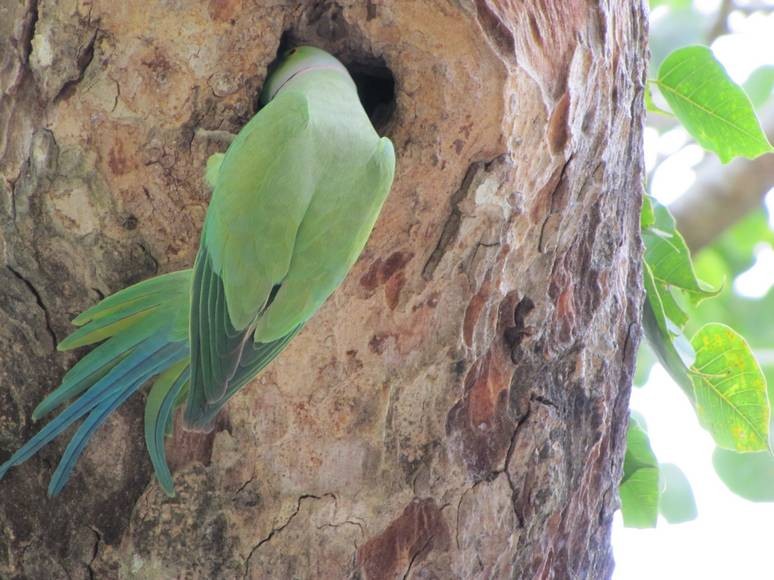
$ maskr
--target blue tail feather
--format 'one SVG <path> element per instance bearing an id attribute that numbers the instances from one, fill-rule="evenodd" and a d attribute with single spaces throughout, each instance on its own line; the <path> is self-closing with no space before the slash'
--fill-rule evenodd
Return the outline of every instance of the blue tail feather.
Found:
<path id="1" fill-rule="evenodd" d="M 0 480 L 13 467 L 24 462 L 76 422 L 83 420 L 70 441 L 51 480 L 48 494 L 55 495 L 61 491 L 92 435 L 119 406 L 156 376 L 173 375 L 177 382 L 170 379 L 165 388 L 157 391 L 158 406 L 153 409 L 162 435 L 154 434 L 155 449 L 154 464 L 165 492 L 172 493 L 171 476 L 164 457 L 163 442 L 164 427 L 170 424 L 173 411 L 181 402 L 188 388 L 188 317 L 191 270 L 184 270 L 141 282 L 106 298 L 77 317 L 73 324 L 80 327 L 58 345 L 59 350 L 66 350 L 83 345 L 99 343 L 63 376 L 61 384 L 38 405 L 32 415 L 33 421 L 64 404 L 68 404 L 28 441 L 0 466 Z"/>
<path id="2" fill-rule="evenodd" d="M 46 396 L 33 412 L 33 419 L 37 420 L 67 400 L 79 394 L 98 381 L 101 373 L 105 373 L 118 364 L 139 344 L 161 329 L 155 327 L 135 326 L 111 338 L 91 351 L 64 375 L 61 385 Z"/>
<path id="3" fill-rule="evenodd" d="M 58 494 L 66 483 L 76 462 L 93 434 L 116 409 L 148 381 L 144 374 L 136 380 L 128 383 L 124 382 L 123 388 L 104 397 L 100 402 L 89 414 L 70 441 L 49 484 L 48 495 L 52 497 Z M 181 361 L 187 354 L 187 349 L 182 345 L 167 345 L 155 353 L 160 356 L 157 364 L 166 366 Z"/>
<path id="4" fill-rule="evenodd" d="M 162 335 L 149 339 L 137 346 L 128 357 L 123 360 L 35 435 L 0 467 L 0 478 L 12 466 L 20 464 L 28 459 L 76 421 L 95 407 L 112 394 L 112 388 L 137 381 L 145 382 L 167 366 L 176 355 L 181 359 L 186 355 L 180 353 L 176 345 L 167 345 Z"/>
<path id="5" fill-rule="evenodd" d="M 180 393 L 189 381 L 190 377 L 190 367 L 186 366 L 170 385 L 159 382 L 153 388 L 146 404 L 145 431 L 145 437 L 148 450 L 158 481 L 165 493 L 170 496 L 174 496 L 174 487 L 172 477 L 166 459 L 165 453 L 164 438 Z M 160 402 L 156 397 L 161 397 Z"/>
<path id="6" fill-rule="evenodd" d="M 124 389 L 106 398 L 91 411 L 70 440 L 50 481 L 48 489 L 48 497 L 54 497 L 59 493 L 69 478 L 75 463 L 82 453 L 86 445 L 96 429 L 103 423 L 114 410 L 142 386 L 142 382 L 136 381 Z"/>

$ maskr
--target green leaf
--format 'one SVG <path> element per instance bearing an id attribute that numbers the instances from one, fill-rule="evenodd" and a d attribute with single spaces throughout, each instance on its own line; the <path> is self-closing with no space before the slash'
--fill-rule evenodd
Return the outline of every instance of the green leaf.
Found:
<path id="1" fill-rule="evenodd" d="M 714 247 L 710 246 L 703 249 L 694 259 L 694 265 L 696 273 L 699 278 L 716 287 L 724 287 L 731 276 L 727 262 Z"/>
<path id="2" fill-rule="evenodd" d="M 644 196 L 641 221 L 646 249 L 643 270 L 646 299 L 643 315 L 643 325 L 646 337 L 658 358 L 667 371 L 693 402 L 694 386 L 688 371 L 695 361 L 694 349 L 681 330 L 689 318 L 677 297 L 687 296 L 695 305 L 709 297 L 716 296 L 720 291 L 705 282 L 697 276 L 691 259 L 690 252 L 681 234 L 677 231 L 675 221 L 668 208 L 648 196 Z M 678 290 L 683 292 L 676 296 Z"/>
<path id="3" fill-rule="evenodd" d="M 638 471 L 619 487 L 619 492 L 624 525 L 631 528 L 653 528 L 657 525 L 659 495 L 658 491 L 659 477 L 658 468 L 643 468 Z"/>
<path id="4" fill-rule="evenodd" d="M 727 325 L 711 323 L 702 327 L 691 340 L 696 356 L 691 375 L 693 381 L 697 414 L 702 425 L 709 430 L 718 446 L 723 448 L 743 452 L 768 450 L 769 417 L 770 413 L 765 378 L 747 342 Z"/>
<path id="5" fill-rule="evenodd" d="M 694 396 L 692 381 L 688 373 L 688 365 L 685 361 L 693 363 L 695 356 L 692 351 L 680 353 L 675 345 L 675 340 L 681 333 L 676 336 L 673 332 L 679 329 L 667 319 L 659 291 L 648 264 L 646 261 L 643 265 L 644 284 L 646 292 L 646 298 L 643 310 L 643 328 L 649 344 L 666 370 L 692 401 Z M 690 345 L 682 336 L 678 343 Z"/>
<path id="6" fill-rule="evenodd" d="M 744 84 L 744 89 L 754 106 L 759 107 L 765 104 L 774 92 L 774 65 L 764 65 L 754 70 Z"/>
<path id="7" fill-rule="evenodd" d="M 643 341 L 639 347 L 635 368 L 635 373 L 633 379 L 633 386 L 638 387 L 643 387 L 647 382 L 653 366 L 656 361 L 656 356 L 652 349 L 649 345 L 647 341 Z"/>
<path id="8" fill-rule="evenodd" d="M 640 528 L 655 527 L 657 522 L 659 499 L 659 470 L 658 463 L 652 451 L 647 434 L 634 417 L 630 417 L 629 425 L 627 433 L 627 448 L 624 460 L 624 472 L 622 481 L 619 487 L 619 493 L 621 501 L 621 508 L 625 526 Z"/>
<path id="9" fill-rule="evenodd" d="M 653 113 L 670 117 L 675 117 L 670 112 L 658 106 L 655 102 L 653 98 L 651 87 L 651 83 L 647 83 L 645 88 L 644 97 L 644 102 L 646 110 L 650 113 Z"/>
<path id="10" fill-rule="evenodd" d="M 642 197 L 641 218 L 641 229 L 646 230 L 655 224 L 655 216 L 653 206 L 652 198 L 644 192 Z"/>
<path id="11" fill-rule="evenodd" d="M 659 6 L 663 5 L 668 6 L 672 8 L 684 8 L 690 6 L 691 0 L 650 0 L 649 5 L 651 10 Z"/>
<path id="12" fill-rule="evenodd" d="M 681 469 L 676 465 L 669 463 L 663 463 L 659 466 L 661 492 L 659 500 L 659 511 L 670 524 L 682 523 L 695 519 L 697 515 L 697 511 L 693 492 L 689 481 Z"/>
<path id="13" fill-rule="evenodd" d="M 675 297 L 674 293 L 664 283 L 655 282 L 656 289 L 660 296 L 666 317 L 676 326 L 678 330 L 683 328 L 688 318 L 687 314 L 680 305 Z M 691 353 L 691 359 L 685 363 L 690 366 L 693 362 L 693 356 Z"/>
<path id="14" fill-rule="evenodd" d="M 720 448 L 716 448 L 713 454 L 713 465 L 720 478 L 732 492 L 748 500 L 758 502 L 774 502 L 774 457 L 768 453 L 748 453 L 742 454 Z"/>
<path id="15" fill-rule="evenodd" d="M 751 102 L 741 87 L 732 81 L 721 64 L 717 61 L 709 48 L 697 45 L 677 49 L 665 58 L 660 67 L 656 83 L 668 104 L 687 130 L 702 147 L 716 153 L 722 162 L 726 163 L 738 156 L 754 158 L 773 150 L 761 128 Z"/>
<path id="16" fill-rule="evenodd" d="M 642 232 L 645 246 L 645 260 L 651 269 L 656 283 L 661 286 L 674 286 L 687 292 L 692 301 L 696 304 L 707 298 L 717 295 L 720 290 L 713 287 L 697 277 L 691 258 L 690 252 L 682 236 L 677 229 L 674 218 L 666 207 L 654 199 L 650 199 L 653 209 L 653 224 Z M 665 300 L 662 295 L 662 299 L 668 317 L 681 327 L 684 323 L 686 316 L 672 299 Z"/>

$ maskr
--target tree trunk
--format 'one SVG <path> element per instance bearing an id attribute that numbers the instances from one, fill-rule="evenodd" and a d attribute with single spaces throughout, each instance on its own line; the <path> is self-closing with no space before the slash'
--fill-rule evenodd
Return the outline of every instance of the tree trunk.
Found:
<path id="1" fill-rule="evenodd" d="M 213 434 L 187 434 L 178 429 L 168 445 L 178 496 L 169 500 L 153 480 L 142 437 L 142 395 L 123 407 L 95 437 L 61 497 L 47 500 L 44 489 L 65 443 L 62 439 L 0 481 L 0 576 L 12 578 L 342 578 L 601 578 L 611 575 L 610 524 L 616 506 L 641 301 L 639 220 L 647 17 L 640 3 L 551 0 L 528 2 L 414 0 L 142 2 L 2 0 L 0 247 L 0 446 L 3 458 L 36 431 L 30 411 L 76 358 L 55 352 L 73 316 L 102 297 L 148 276 L 191 266 L 209 194 L 201 176 L 208 155 L 225 148 L 217 131 L 236 132 L 255 111 L 256 97 L 281 41 L 310 43 L 328 49 L 352 67 L 380 130 L 391 137 L 398 155 L 395 185 L 364 253 L 344 283 L 282 356 L 230 403 Z"/>

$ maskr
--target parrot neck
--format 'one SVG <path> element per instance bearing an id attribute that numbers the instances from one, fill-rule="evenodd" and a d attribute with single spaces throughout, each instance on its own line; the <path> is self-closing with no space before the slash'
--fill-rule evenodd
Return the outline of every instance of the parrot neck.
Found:
<path id="1" fill-rule="evenodd" d="M 339 72 L 349 80 L 351 81 L 348 71 L 343 66 L 329 65 L 314 65 L 316 66 L 311 66 L 301 69 L 293 74 L 278 87 L 271 96 L 269 100 L 273 99 L 285 86 L 307 73 L 317 71 L 322 71 L 329 70 Z"/>

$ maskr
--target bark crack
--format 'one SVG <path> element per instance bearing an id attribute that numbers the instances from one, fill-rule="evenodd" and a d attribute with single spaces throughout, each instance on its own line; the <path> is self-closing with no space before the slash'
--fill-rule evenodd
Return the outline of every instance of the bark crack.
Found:
<path id="1" fill-rule="evenodd" d="M 92 566 L 98 555 L 100 546 L 102 542 L 102 536 L 98 530 L 93 526 L 89 526 L 89 528 L 94 534 L 96 538 L 91 558 L 86 564 L 87 573 L 90 580 L 94 580 L 96 578 L 94 570 Z"/>
<path id="2" fill-rule="evenodd" d="M 348 519 L 337 523 L 332 523 L 334 522 L 324 524 L 316 527 L 319 530 L 326 528 L 337 528 L 345 526 L 350 525 L 358 527 L 360 532 L 362 536 L 365 536 L 364 526 L 359 522 L 352 520 Z"/>
<path id="3" fill-rule="evenodd" d="M 417 559 L 428 547 L 434 538 L 434 535 L 430 535 L 420 548 L 412 556 L 410 560 L 407 568 L 405 572 L 402 577 L 402 580 L 406 580 L 414 564 Z"/>
<path id="4" fill-rule="evenodd" d="M 31 1 L 27 10 L 27 21 L 24 25 L 22 36 L 22 62 L 26 68 L 29 62 L 29 57 L 32 52 L 32 41 L 34 37 L 35 29 L 39 16 L 38 0 L 31 0 Z"/>
<path id="5" fill-rule="evenodd" d="M 532 409 L 528 407 L 527 411 L 524 416 L 520 419 L 514 430 L 509 446 L 502 471 L 506 477 L 506 479 L 511 490 L 511 503 L 513 512 L 519 527 L 524 527 L 524 518 L 517 508 L 517 504 L 518 492 L 515 484 L 511 477 L 509 470 L 509 466 L 513 456 L 518 436 L 521 430 L 528 420 Z"/>
<path id="6" fill-rule="evenodd" d="M 85 46 L 79 48 L 76 60 L 78 72 L 76 77 L 64 83 L 53 99 L 54 104 L 55 103 L 71 94 L 75 87 L 83 78 L 86 70 L 93 60 L 94 56 L 94 46 L 99 31 L 96 27 Z"/>
<path id="7" fill-rule="evenodd" d="M 159 264 L 158 260 L 154 257 L 148 247 L 145 246 L 142 242 L 138 242 L 137 245 L 151 262 L 152 262 L 153 266 L 153 275 L 157 274 L 159 270 Z"/>
<path id="8" fill-rule="evenodd" d="M 115 112 L 116 109 L 118 105 L 121 95 L 120 87 L 120 83 L 116 80 L 111 78 L 115 84 L 116 88 L 116 94 L 114 98 L 114 102 L 111 111 L 111 113 Z"/>
<path id="9" fill-rule="evenodd" d="M 22 177 L 26 167 L 28 167 L 29 161 L 21 166 L 18 173 L 15 178 L 7 180 L 10 187 L 11 217 L 13 222 L 15 223 L 17 219 L 17 208 L 16 189 L 16 185 Z"/>
<path id="10" fill-rule="evenodd" d="M 632 348 L 633 344 L 638 337 L 637 332 L 639 328 L 639 324 L 636 322 L 632 322 L 628 327 L 622 352 L 622 358 L 625 362 L 631 353 Z"/>
<path id="11" fill-rule="evenodd" d="M 459 534 L 460 526 L 460 511 L 462 503 L 467 494 L 473 491 L 483 480 L 479 480 L 475 482 L 474 481 L 473 485 L 466 489 L 461 495 L 457 505 L 456 522 L 455 540 L 458 551 L 460 548 Z"/>
<path id="12" fill-rule="evenodd" d="M 542 395 L 532 393 L 530 400 L 536 402 L 545 406 L 551 407 L 559 411 L 559 406 L 553 401 L 546 397 Z"/>
<path id="13" fill-rule="evenodd" d="M 281 525 L 273 527 L 267 536 L 263 538 L 256 544 L 252 547 L 245 561 L 245 567 L 243 579 L 247 580 L 249 572 L 250 560 L 259 548 L 270 541 L 290 524 L 300 511 L 303 501 L 307 499 L 315 500 L 319 500 L 327 496 L 334 498 L 335 502 L 335 495 L 328 493 L 321 496 L 317 496 L 312 494 L 305 494 L 298 497 L 297 503 L 294 511 Z"/>
<path id="14" fill-rule="evenodd" d="M 48 309 L 42 299 L 41 295 L 32 283 L 18 271 L 9 265 L 6 265 L 7 269 L 19 280 L 25 285 L 35 298 L 37 304 L 41 309 L 43 311 L 46 329 L 52 341 L 52 349 L 56 349 L 57 340 L 56 335 L 53 329 Z"/>
<path id="15" fill-rule="evenodd" d="M 546 397 L 533 393 L 530 397 L 530 403 L 525 414 L 519 420 L 513 432 L 502 470 L 496 471 L 494 475 L 499 476 L 502 472 L 505 476 L 512 493 L 511 502 L 514 515 L 516 517 L 519 527 L 524 527 L 524 518 L 517 508 L 518 491 L 515 482 L 512 480 L 509 469 L 510 463 L 514 454 L 516 444 L 519 434 L 527 422 L 532 412 L 531 403 L 535 403 L 550 407 L 560 411 L 559 406 L 554 402 Z"/>
<path id="16" fill-rule="evenodd" d="M 232 497 L 232 501 L 236 499 L 239 494 L 251 483 L 255 480 L 255 475 L 253 475 L 238 488 L 235 492 Z"/>
<path id="17" fill-rule="evenodd" d="M 538 245 L 538 252 L 542 254 L 545 253 L 544 240 L 545 229 L 551 217 L 557 213 L 556 211 L 555 202 L 557 193 L 561 185 L 564 181 L 566 170 L 573 157 L 572 153 L 562 165 L 558 173 L 558 177 L 552 186 L 549 194 L 550 200 L 549 209 L 541 227 Z"/>
<path id="18" fill-rule="evenodd" d="M 441 234 L 436 246 L 424 266 L 422 272 L 423 278 L 428 281 L 432 280 L 434 273 L 447 249 L 456 238 L 461 224 L 462 214 L 459 206 L 463 200 L 467 197 L 474 179 L 482 168 L 485 166 L 486 162 L 476 162 L 471 164 L 468 168 L 460 186 L 450 198 L 451 211 L 443 226 Z"/>

